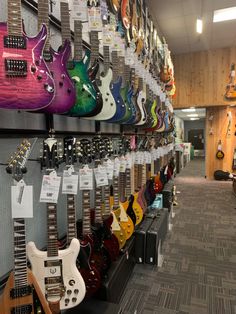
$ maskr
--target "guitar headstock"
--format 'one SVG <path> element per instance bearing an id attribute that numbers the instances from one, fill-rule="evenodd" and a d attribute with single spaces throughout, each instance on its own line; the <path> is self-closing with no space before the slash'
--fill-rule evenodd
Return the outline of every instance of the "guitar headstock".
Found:
<path id="1" fill-rule="evenodd" d="M 91 147 L 92 145 L 90 140 L 88 139 L 82 139 L 77 142 L 78 143 L 77 150 L 77 154 L 79 158 L 79 162 L 84 164 L 88 164 L 91 163 L 92 159 L 92 151 Z"/>
<path id="2" fill-rule="evenodd" d="M 106 137 L 103 138 L 104 145 L 105 155 L 107 156 L 111 156 L 113 153 L 113 143 L 111 139 L 112 138 Z"/>
<path id="3" fill-rule="evenodd" d="M 97 160 L 100 159 L 104 158 L 106 154 L 105 149 L 105 144 L 101 136 L 95 136 L 97 137 L 93 137 L 92 142 L 92 151 L 93 159 Z"/>
<path id="4" fill-rule="evenodd" d="M 41 168 L 45 168 L 48 170 L 53 169 L 51 170 L 58 168 L 63 158 L 63 152 L 61 147 L 62 145 L 63 144 L 56 139 L 52 137 L 49 137 L 43 141 L 43 154 L 41 158 Z"/>
<path id="5" fill-rule="evenodd" d="M 25 165 L 30 153 L 30 149 L 31 145 L 29 141 L 26 139 L 25 138 L 19 146 L 18 146 L 17 150 L 10 158 L 6 169 L 7 173 L 12 174 L 13 179 L 17 181 L 18 183 L 21 179 L 22 181 L 23 176 L 27 171 Z"/>
<path id="6" fill-rule="evenodd" d="M 122 152 L 122 142 L 121 138 L 114 138 L 112 139 L 113 145 L 113 151 L 114 155 L 120 155 Z"/>
<path id="7" fill-rule="evenodd" d="M 72 165 L 77 161 L 76 150 L 76 138 L 72 136 L 67 136 L 66 138 L 65 136 L 63 143 L 64 141 L 64 154 L 63 158 L 67 166 L 68 165 Z"/>

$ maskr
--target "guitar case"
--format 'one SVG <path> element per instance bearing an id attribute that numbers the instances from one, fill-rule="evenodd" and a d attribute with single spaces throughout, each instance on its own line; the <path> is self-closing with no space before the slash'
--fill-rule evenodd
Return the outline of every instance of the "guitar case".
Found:
<path id="1" fill-rule="evenodd" d="M 173 201 L 173 194 L 174 182 L 173 180 L 169 180 L 164 186 L 164 187 L 161 193 L 163 194 L 163 207 L 168 209 L 170 212 L 171 208 Z"/>
<path id="2" fill-rule="evenodd" d="M 157 212 L 156 216 L 147 232 L 146 239 L 146 246 L 145 263 L 149 264 L 156 265 L 158 261 L 158 251 L 159 241 L 161 241 L 160 245 L 161 244 L 162 244 L 165 239 L 167 233 L 168 227 L 168 212 L 167 210 L 163 210 L 158 212 Z"/>
<path id="3" fill-rule="evenodd" d="M 99 299 L 114 303 L 119 303 L 120 299 L 135 265 L 134 251 L 135 249 L 135 238 L 132 236 L 126 243 L 121 256 L 119 257 L 117 261 L 113 262 L 110 268 L 107 273 L 107 275 L 102 284 L 101 288 L 96 296 Z"/>
<path id="4" fill-rule="evenodd" d="M 135 231 L 135 257 L 136 263 L 144 263 L 145 261 L 145 257 L 146 239 L 147 231 L 148 231 L 153 221 L 153 217 L 147 217 L 149 218 L 145 218 Z"/>

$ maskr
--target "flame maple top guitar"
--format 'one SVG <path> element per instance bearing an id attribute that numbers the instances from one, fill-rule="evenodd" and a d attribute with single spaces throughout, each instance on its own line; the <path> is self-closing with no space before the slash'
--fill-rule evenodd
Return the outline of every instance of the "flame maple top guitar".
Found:
<path id="1" fill-rule="evenodd" d="M 85 297 L 87 298 L 91 296 L 100 288 L 101 284 L 101 276 L 99 271 L 96 267 L 96 265 L 92 266 L 91 259 L 92 249 L 90 243 L 81 243 L 79 255 L 77 259 L 77 266 L 84 280 L 86 288 L 86 293 Z M 76 209 L 75 194 L 68 193 L 67 196 L 67 245 L 68 248 L 73 238 L 77 238 L 76 215 Z M 80 154 L 79 144 L 73 136 L 69 136 L 64 138 L 64 160 L 66 164 L 66 168 L 69 174 L 70 172 L 72 175 L 74 170 L 73 165 L 77 160 L 77 154 Z M 86 221 L 87 217 L 84 220 L 83 227 L 85 228 Z"/>
<path id="2" fill-rule="evenodd" d="M 75 116 L 90 116 L 97 114 L 101 109 L 102 105 L 100 101 L 100 95 L 98 95 L 88 74 L 90 61 L 90 53 L 87 49 L 83 56 L 82 33 L 82 21 L 78 20 L 74 20 L 74 28 L 75 38 L 74 45 L 75 47 L 74 52 L 74 56 L 73 61 L 69 60 L 67 67 L 71 78 L 74 81 L 76 93 L 76 98 L 75 105 L 69 110 L 68 114 Z M 69 7 L 68 3 L 61 1 L 60 5 L 61 11 L 62 35 L 62 39 L 63 41 L 71 39 L 70 22 Z"/>
<path id="3" fill-rule="evenodd" d="M 27 267 L 25 228 L 25 218 L 15 218 L 14 216 L 13 221 L 14 252 L 14 269 L 10 275 L 0 299 L 0 305 L 1 313 L 8 314 L 16 313 L 35 314 L 43 313 L 48 314 L 52 313 L 46 300 L 33 274 Z M 23 175 L 27 170 L 25 166 L 30 150 L 30 143 L 25 139 L 18 148 L 17 152 L 11 158 L 6 169 L 8 173 L 10 173 L 15 181 L 19 191 L 18 199 L 21 200 L 24 196 L 24 186 Z"/>
<path id="4" fill-rule="evenodd" d="M 21 2 L 17 0 L 8 0 L 8 23 L 0 23 L 0 55 L 1 59 L 0 64 L 0 108 L 10 109 L 31 110 L 38 110 L 47 107 L 55 97 L 54 90 L 55 87 L 53 78 L 52 78 L 45 62 L 41 56 L 47 37 L 47 30 L 44 24 L 37 36 L 33 38 L 29 38 L 24 32 L 22 27 L 21 6 Z"/>
<path id="5" fill-rule="evenodd" d="M 48 243 L 46 252 L 38 250 L 33 242 L 29 242 L 27 245 L 27 254 L 32 267 L 32 271 L 36 278 L 42 291 L 50 305 L 57 304 L 60 310 L 68 309 L 74 307 L 80 303 L 84 298 L 86 290 L 84 281 L 76 266 L 76 262 L 80 249 L 79 239 L 73 238 L 69 247 L 63 250 L 58 250 L 57 233 L 57 210 L 56 203 L 47 203 L 47 231 Z M 53 138 L 47 138 L 44 143 L 42 162 L 42 167 L 46 167 L 48 175 L 56 180 L 56 169 L 59 163 L 59 158 L 57 154 L 57 140 Z"/>
<path id="6" fill-rule="evenodd" d="M 49 113 L 66 113 L 75 103 L 75 98 L 76 96 L 74 84 L 68 73 L 67 68 L 67 64 L 71 56 L 71 47 L 70 40 L 66 39 L 63 45 L 59 48 L 57 52 L 52 49 L 49 42 L 49 38 L 47 38 L 43 53 L 44 59 L 46 62 L 52 76 L 53 76 L 55 84 L 55 96 L 52 102 L 42 111 Z M 47 27 L 49 30 L 49 0 L 38 0 L 38 23 L 39 29 L 43 22 Z"/>

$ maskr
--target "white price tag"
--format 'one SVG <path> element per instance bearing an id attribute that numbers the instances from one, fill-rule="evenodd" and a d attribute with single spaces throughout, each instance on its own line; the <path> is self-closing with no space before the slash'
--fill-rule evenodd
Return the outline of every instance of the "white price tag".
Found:
<path id="1" fill-rule="evenodd" d="M 151 152 L 151 157 L 152 161 L 155 161 L 156 159 L 156 149 L 152 149 Z"/>
<path id="2" fill-rule="evenodd" d="M 88 21 L 88 13 L 87 2 L 83 0 L 70 0 L 70 5 L 71 19 L 74 20 L 79 20 L 83 22 Z"/>
<path id="3" fill-rule="evenodd" d="M 134 163 L 136 164 L 140 164 L 140 156 L 139 152 L 136 152 L 135 154 L 135 158 Z"/>
<path id="4" fill-rule="evenodd" d="M 92 30 L 98 31 L 102 31 L 103 26 L 102 25 L 101 12 L 100 7 L 90 7 L 92 8 L 88 8 L 88 21 L 89 29 Z"/>
<path id="5" fill-rule="evenodd" d="M 128 155 L 126 158 L 126 167 L 127 169 L 131 169 L 132 168 L 132 164 L 133 164 L 131 155 Z"/>
<path id="6" fill-rule="evenodd" d="M 114 31 L 113 34 L 113 38 L 114 38 L 112 50 L 115 51 L 119 52 L 120 50 L 120 43 L 119 45 L 120 41 L 120 36 L 118 32 Z"/>
<path id="7" fill-rule="evenodd" d="M 108 160 L 104 162 L 104 165 L 106 169 L 108 180 L 112 180 L 113 179 L 114 165 L 113 161 L 109 159 Z"/>
<path id="8" fill-rule="evenodd" d="M 108 185 L 108 178 L 107 174 L 106 167 L 102 166 L 98 166 L 97 168 L 94 168 L 94 172 L 95 176 L 96 186 L 99 187 Z"/>
<path id="9" fill-rule="evenodd" d="M 57 176 L 56 172 L 54 171 L 48 175 L 44 175 L 43 177 L 41 189 L 40 198 L 40 202 L 47 203 L 57 203 L 59 192 L 61 180 L 61 177 Z"/>
<path id="10" fill-rule="evenodd" d="M 113 45 L 113 31 L 111 31 L 108 27 L 104 27 L 103 30 L 103 45 L 106 46 L 112 47 Z"/>
<path id="11" fill-rule="evenodd" d="M 144 152 L 144 163 L 149 164 L 151 164 L 151 153 L 147 152 Z"/>
<path id="12" fill-rule="evenodd" d="M 125 157 L 123 157 L 121 158 L 120 167 L 120 172 L 125 173 L 127 164 L 127 161 Z"/>
<path id="13" fill-rule="evenodd" d="M 11 202 L 12 218 L 33 218 L 33 186 L 29 186 L 25 185 L 24 181 L 22 180 L 15 186 L 11 186 Z"/>
<path id="14" fill-rule="evenodd" d="M 92 169 L 90 169 L 87 165 L 79 170 L 79 186 L 80 190 L 92 190 L 93 188 L 93 173 Z"/>
<path id="15" fill-rule="evenodd" d="M 114 161 L 114 176 L 117 176 L 115 177 L 119 176 L 120 168 L 120 162 L 119 158 L 116 157 Z"/>
<path id="16" fill-rule="evenodd" d="M 62 194 L 71 194 L 75 195 L 77 194 L 78 186 L 78 175 L 76 174 L 70 174 L 72 173 L 68 170 L 64 170 L 63 175 L 62 192 Z"/>
<path id="17" fill-rule="evenodd" d="M 139 159 L 139 164 L 143 165 L 144 163 L 144 152 L 139 152 L 140 160 Z"/>

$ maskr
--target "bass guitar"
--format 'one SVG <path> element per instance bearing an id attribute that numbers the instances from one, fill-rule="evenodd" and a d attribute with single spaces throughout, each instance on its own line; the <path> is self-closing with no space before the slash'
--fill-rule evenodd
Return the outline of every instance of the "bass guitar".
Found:
<path id="1" fill-rule="evenodd" d="M 81 303 L 84 298 L 86 290 L 84 281 L 76 266 L 76 262 L 80 249 L 80 244 L 78 239 L 74 238 L 67 249 L 63 250 L 58 250 L 57 233 L 57 208 L 55 203 L 47 203 L 47 214 L 48 228 L 47 232 L 48 240 L 47 252 L 38 250 L 36 247 L 34 242 L 29 242 L 27 245 L 27 254 L 32 267 L 32 271 L 36 278 L 43 293 L 50 304 L 57 303 L 60 310 L 72 308 Z M 57 140 L 53 138 L 47 138 L 44 142 L 43 156 L 41 160 L 42 167 L 46 167 L 48 175 L 52 176 L 56 176 L 56 169 L 59 163 L 59 158 L 57 154 Z"/>
<path id="2" fill-rule="evenodd" d="M 54 93 L 55 85 L 45 62 L 42 57 L 41 58 L 47 35 L 47 28 L 44 24 L 36 37 L 32 38 L 27 37 L 22 28 L 21 2 L 16 0 L 8 0 L 8 23 L 0 23 L 0 55 L 1 59 L 0 66 L 0 108 L 8 109 L 29 110 L 39 110 L 48 106 L 54 98 L 55 94 Z"/>
<path id="3" fill-rule="evenodd" d="M 48 304 L 32 272 L 27 267 L 26 247 L 25 222 L 25 218 L 13 218 L 14 246 L 14 270 L 10 275 L 0 299 L 0 305 L 1 313 L 8 314 L 16 313 L 37 314 L 43 313 L 48 314 L 52 314 Z M 11 158 L 6 169 L 8 173 L 10 173 L 15 181 L 19 190 L 19 200 L 22 200 L 24 196 L 24 186 L 23 175 L 27 170 L 25 166 L 30 150 L 30 143 L 25 139 L 18 148 L 17 152 Z"/>

